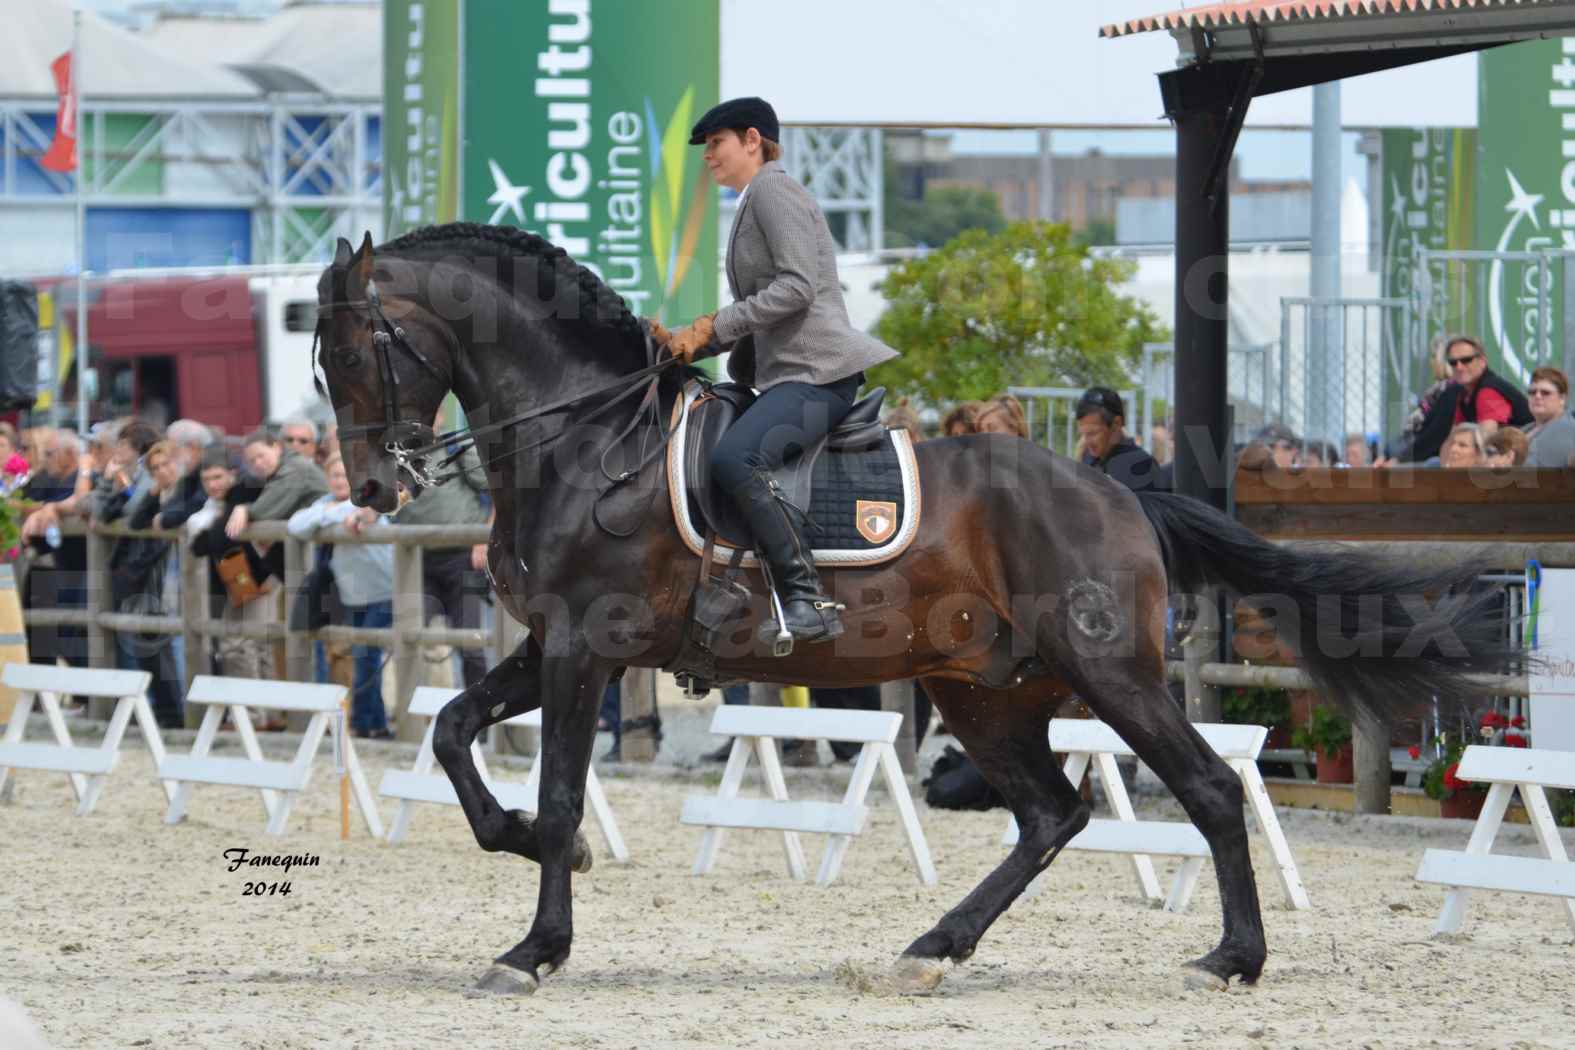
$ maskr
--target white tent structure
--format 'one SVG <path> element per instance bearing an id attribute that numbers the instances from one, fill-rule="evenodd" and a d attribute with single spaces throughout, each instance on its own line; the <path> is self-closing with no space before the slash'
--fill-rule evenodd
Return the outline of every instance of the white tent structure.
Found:
<path id="1" fill-rule="evenodd" d="M 283 84 L 297 77 L 304 89 L 339 99 L 376 100 L 382 96 L 383 60 L 383 37 L 380 2 L 354 3 L 289 3 L 267 19 L 221 19 L 185 16 L 162 16 L 140 34 L 154 43 L 187 54 L 201 54 L 214 63 L 264 76 L 271 73 Z"/>
<path id="2" fill-rule="evenodd" d="M 256 100 L 263 94 L 249 79 L 200 57 L 204 52 L 172 48 L 87 13 L 82 20 L 83 49 L 92 58 L 87 85 L 98 97 L 194 101 L 207 99 Z M 0 99 L 43 99 L 52 110 L 57 92 L 49 65 L 73 44 L 73 7 L 67 0 L 28 0 L 25 13 L 14 9 L 5 18 L 5 32 L 0 34 Z"/>

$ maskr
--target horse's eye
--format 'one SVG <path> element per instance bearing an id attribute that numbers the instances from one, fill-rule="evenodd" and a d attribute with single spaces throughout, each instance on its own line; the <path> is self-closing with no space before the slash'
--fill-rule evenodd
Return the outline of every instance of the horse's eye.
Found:
<path id="1" fill-rule="evenodd" d="M 350 370 L 357 368 L 361 363 L 361 355 L 358 349 L 351 347 L 335 350 L 335 357 L 336 363 L 341 369 Z"/>

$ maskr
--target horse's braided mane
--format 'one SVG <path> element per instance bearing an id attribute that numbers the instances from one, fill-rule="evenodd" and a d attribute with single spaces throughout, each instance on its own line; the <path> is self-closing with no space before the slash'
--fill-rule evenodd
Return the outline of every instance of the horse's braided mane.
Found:
<path id="1" fill-rule="evenodd" d="M 639 321 L 629 309 L 626 301 L 591 271 L 575 263 L 564 250 L 539 236 L 519 228 L 472 223 L 451 223 L 420 228 L 378 247 L 377 251 L 403 255 L 444 253 L 489 255 L 505 261 L 521 257 L 534 257 L 546 264 L 537 269 L 539 299 L 554 299 L 562 286 L 573 286 L 578 298 L 580 319 L 589 324 L 613 329 L 630 336 L 641 335 Z"/>

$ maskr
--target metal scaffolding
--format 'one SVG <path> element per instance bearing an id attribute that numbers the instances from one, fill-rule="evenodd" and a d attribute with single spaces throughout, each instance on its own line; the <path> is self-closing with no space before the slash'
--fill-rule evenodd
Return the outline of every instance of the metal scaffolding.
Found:
<path id="1" fill-rule="evenodd" d="M 259 102 L 90 101 L 78 124 L 86 132 L 78 145 L 87 208 L 245 208 L 251 212 L 253 263 L 273 264 L 324 260 L 331 252 L 335 236 L 358 237 L 362 229 L 382 230 L 380 104 L 286 95 Z M 74 176 L 56 174 L 32 164 L 49 147 L 53 115 L 40 100 L 0 99 L 0 213 L 74 199 Z M 136 128 L 127 138 L 110 130 L 130 125 Z"/>
<path id="2" fill-rule="evenodd" d="M 884 246 L 883 211 L 883 140 L 879 128 L 825 128 L 791 127 L 783 129 L 783 166 L 810 191 L 826 214 L 840 249 L 850 252 L 880 252 Z M 721 203 L 721 250 L 725 253 L 729 232 L 736 209 L 737 195 L 725 194 Z"/>
<path id="3" fill-rule="evenodd" d="M 843 216 L 839 240 L 843 250 L 877 252 L 883 250 L 883 138 L 879 128 L 831 128 L 791 127 L 784 130 L 784 165 L 815 197 L 835 229 L 839 221 L 833 216 Z"/>

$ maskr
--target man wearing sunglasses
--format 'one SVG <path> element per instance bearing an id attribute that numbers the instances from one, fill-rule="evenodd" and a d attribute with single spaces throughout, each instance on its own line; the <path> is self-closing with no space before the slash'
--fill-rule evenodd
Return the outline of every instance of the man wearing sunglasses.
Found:
<path id="1" fill-rule="evenodd" d="M 1476 423 L 1483 429 L 1485 438 L 1500 426 L 1524 427 L 1534 421 L 1528 401 L 1524 394 L 1490 370 L 1482 343 L 1469 336 L 1453 336 L 1445 348 L 1445 360 L 1452 380 L 1461 387 L 1453 419 L 1454 424 L 1465 422 Z"/>

